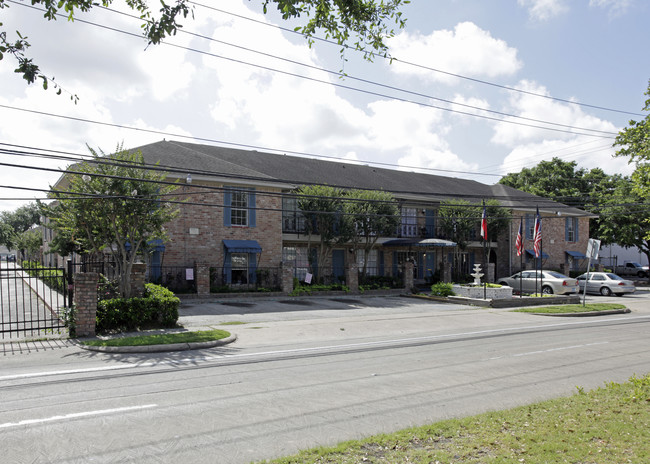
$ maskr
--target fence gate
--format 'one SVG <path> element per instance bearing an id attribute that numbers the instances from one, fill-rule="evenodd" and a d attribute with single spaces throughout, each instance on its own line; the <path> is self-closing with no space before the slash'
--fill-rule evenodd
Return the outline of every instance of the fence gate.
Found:
<path id="1" fill-rule="evenodd" d="M 0 339 L 10 339 L 33 338 L 64 334 L 65 330 L 63 316 L 65 309 L 68 305 L 67 294 L 67 283 L 64 269 L 56 268 L 24 268 L 16 267 L 11 263 L 0 263 Z"/>

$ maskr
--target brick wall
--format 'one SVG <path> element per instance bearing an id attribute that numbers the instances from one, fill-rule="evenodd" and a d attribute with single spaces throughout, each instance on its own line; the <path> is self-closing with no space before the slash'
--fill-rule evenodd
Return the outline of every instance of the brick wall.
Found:
<path id="1" fill-rule="evenodd" d="M 95 336 L 97 303 L 97 287 L 99 274 L 95 273 L 77 273 L 74 277 L 74 303 L 76 310 L 76 336 L 83 337 Z"/>
<path id="2" fill-rule="evenodd" d="M 256 227 L 224 227 L 224 194 L 222 190 L 202 190 L 199 185 L 194 184 L 190 186 L 181 186 L 177 191 L 182 194 L 180 198 L 186 200 L 187 204 L 181 204 L 179 216 L 165 227 L 169 236 L 163 258 L 162 266 L 191 266 L 196 262 L 208 263 L 211 267 L 223 266 L 224 258 L 223 240 L 256 240 L 263 250 L 259 257 L 259 267 L 279 267 L 282 256 L 282 202 L 279 196 L 269 195 L 256 190 Z M 264 192 L 280 193 L 280 189 L 264 188 Z M 224 185 L 210 184 L 212 186 L 221 187 Z"/>

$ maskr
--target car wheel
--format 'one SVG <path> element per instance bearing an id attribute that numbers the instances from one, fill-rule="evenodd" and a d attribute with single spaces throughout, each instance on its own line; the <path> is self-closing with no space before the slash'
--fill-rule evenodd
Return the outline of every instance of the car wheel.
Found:
<path id="1" fill-rule="evenodd" d="M 645 276 L 645 273 L 643 271 L 639 271 L 637 274 L 637 277 L 642 278 L 646 277 Z"/>
<path id="2" fill-rule="evenodd" d="M 554 293 L 552 288 L 548 286 L 544 286 L 543 288 L 542 286 L 542 293 L 547 295 L 552 294 Z"/>
<path id="3" fill-rule="evenodd" d="M 602 287 L 600 290 L 600 294 L 603 296 L 611 296 L 612 292 L 611 291 L 608 287 Z"/>

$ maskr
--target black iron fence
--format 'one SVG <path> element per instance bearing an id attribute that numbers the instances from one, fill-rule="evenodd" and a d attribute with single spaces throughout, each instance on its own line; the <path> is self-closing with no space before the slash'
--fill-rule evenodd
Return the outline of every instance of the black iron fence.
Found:
<path id="1" fill-rule="evenodd" d="M 7 337 L 42 336 L 61 334 L 65 327 L 65 320 L 66 310 L 69 306 L 65 270 L 56 268 L 46 268 L 36 264 L 26 262 L 27 266 L 22 268 L 16 267 L 12 264 L 4 266 L 0 265 L 0 332 L 3 338 Z"/>
<path id="2" fill-rule="evenodd" d="M 264 291 L 280 291 L 282 287 L 281 272 L 281 268 L 251 268 L 229 269 L 210 267 L 210 292 L 214 293 Z"/>
<path id="3" fill-rule="evenodd" d="M 194 267 L 182 266 L 153 266 L 148 269 L 146 278 L 148 282 L 163 286 L 177 294 L 188 294 L 197 292 L 196 279 L 196 270 Z"/>
<path id="4" fill-rule="evenodd" d="M 365 272 L 361 267 L 359 270 L 359 286 L 366 289 L 403 288 L 404 285 L 403 274 L 400 270 L 393 274 L 392 269 L 386 269 L 377 267 L 367 266 Z"/>

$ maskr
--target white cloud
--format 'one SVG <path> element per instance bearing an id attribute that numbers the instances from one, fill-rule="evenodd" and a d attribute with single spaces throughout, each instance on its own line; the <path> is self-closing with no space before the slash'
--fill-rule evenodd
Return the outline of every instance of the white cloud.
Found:
<path id="1" fill-rule="evenodd" d="M 463 22 L 456 25 L 454 30 L 439 30 L 426 35 L 404 31 L 388 41 L 392 55 L 397 58 L 389 68 L 392 72 L 402 75 L 415 75 L 426 80 L 453 83 L 455 78 L 450 75 L 400 63 L 401 60 L 456 74 L 493 78 L 499 76 L 508 76 L 514 74 L 523 66 L 517 58 L 517 49 L 508 46 L 505 41 L 495 38 L 487 31 L 470 22 Z"/>
<path id="2" fill-rule="evenodd" d="M 606 132 L 603 136 L 618 132 L 617 128 L 611 123 L 585 113 L 580 106 L 523 93 L 512 92 L 507 107 L 502 111 L 527 119 L 504 118 L 514 124 L 502 123 L 495 125 L 495 131 L 491 142 L 507 146 L 512 146 L 518 143 L 527 143 L 550 139 L 569 140 L 576 136 L 568 131 L 579 132 L 583 129 Z M 529 81 L 521 81 L 516 87 L 527 92 L 550 96 L 545 87 Z M 549 121 L 555 124 L 551 126 L 544 125 L 543 121 Z M 540 126 L 550 127 L 551 130 L 541 129 Z"/>
<path id="3" fill-rule="evenodd" d="M 612 157 L 616 150 L 612 147 L 609 140 L 595 140 L 583 137 L 576 137 L 569 140 L 545 140 L 537 143 L 523 144 L 516 146 L 504 159 L 499 170 L 501 174 L 520 171 L 524 168 L 530 168 L 542 161 L 548 161 L 556 157 L 568 162 L 575 161 L 578 168 L 592 169 L 599 168 L 608 174 L 620 173 L 626 175 L 631 175 L 634 166 L 628 165 L 624 159 Z"/>
<path id="4" fill-rule="evenodd" d="M 565 0 L 518 0 L 518 4 L 529 9 L 529 17 L 535 21 L 545 21 L 562 14 L 568 11 L 568 7 L 564 4 Z"/>
<path id="5" fill-rule="evenodd" d="M 591 7 L 596 7 L 608 10 L 609 16 L 613 18 L 625 14 L 632 3 L 632 0 L 590 0 L 589 5 Z"/>

